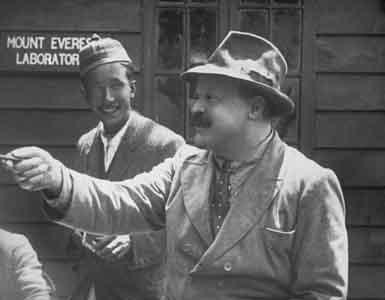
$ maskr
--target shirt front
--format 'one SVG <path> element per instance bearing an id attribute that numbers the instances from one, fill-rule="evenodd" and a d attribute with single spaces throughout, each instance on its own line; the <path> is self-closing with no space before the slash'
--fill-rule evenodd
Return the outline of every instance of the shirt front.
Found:
<path id="1" fill-rule="evenodd" d="M 234 161 L 226 160 L 220 157 L 213 155 L 214 171 L 214 180 L 212 186 L 213 191 L 211 192 L 210 199 L 210 223 L 212 232 L 214 236 L 218 233 L 226 217 L 227 213 L 231 206 L 232 196 L 236 196 L 236 195 L 248 178 L 250 173 L 256 168 L 273 136 L 273 130 L 271 130 L 269 134 L 264 138 L 258 146 L 251 160 L 247 161 Z"/>
<path id="2" fill-rule="evenodd" d="M 98 126 L 98 130 L 100 133 L 100 137 L 103 145 L 104 153 L 104 171 L 107 172 L 115 155 L 117 150 L 124 135 L 127 129 L 131 122 L 131 118 L 129 118 L 122 128 L 114 135 L 113 136 L 106 134 L 103 123 L 101 121 Z"/>

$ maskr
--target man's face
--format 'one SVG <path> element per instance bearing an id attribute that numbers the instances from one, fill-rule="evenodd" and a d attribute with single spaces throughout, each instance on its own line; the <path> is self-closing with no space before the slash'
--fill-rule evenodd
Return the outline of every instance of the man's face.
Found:
<path id="1" fill-rule="evenodd" d="M 245 134 L 245 129 L 249 120 L 250 105 L 240 97 L 237 81 L 222 76 L 204 75 L 200 75 L 197 80 L 195 89 L 193 95 L 190 100 L 191 120 L 191 124 L 194 129 L 193 141 L 197 146 L 211 149 L 218 153 L 224 150 L 228 147 L 239 147 L 242 145 L 236 145 L 237 141 L 241 141 Z"/>
<path id="2" fill-rule="evenodd" d="M 127 78 L 127 68 L 118 62 L 112 63 L 101 65 L 87 73 L 85 84 L 86 99 L 91 108 L 98 116 L 101 121 L 102 121 L 107 132 L 113 133 L 119 130 L 124 125 L 128 118 L 131 108 L 131 100 L 135 94 L 135 84 Z"/>

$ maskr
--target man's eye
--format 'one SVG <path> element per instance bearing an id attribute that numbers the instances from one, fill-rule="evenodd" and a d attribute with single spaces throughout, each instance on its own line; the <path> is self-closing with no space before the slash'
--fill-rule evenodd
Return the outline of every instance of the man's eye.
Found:
<path id="1" fill-rule="evenodd" d="M 192 94 L 189 98 L 189 100 L 195 101 L 199 99 L 199 96 L 195 94 L 193 96 Z"/>
<path id="2" fill-rule="evenodd" d="M 216 98 L 210 95 L 207 95 L 206 98 L 207 101 L 212 102 L 216 100 Z"/>
<path id="3" fill-rule="evenodd" d="M 113 83 L 110 87 L 113 89 L 118 89 L 122 87 L 122 84 L 118 83 Z"/>

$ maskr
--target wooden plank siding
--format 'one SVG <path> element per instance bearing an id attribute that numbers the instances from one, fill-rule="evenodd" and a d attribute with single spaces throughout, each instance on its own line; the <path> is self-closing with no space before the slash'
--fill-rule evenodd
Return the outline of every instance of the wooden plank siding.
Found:
<path id="1" fill-rule="evenodd" d="M 317 33 L 367 34 L 376 33 L 385 33 L 384 5 L 382 0 L 347 0 L 329 1 L 317 0 L 316 3 L 315 10 L 319 16 L 316 29 Z"/>
<path id="2" fill-rule="evenodd" d="M 385 111 L 385 80 L 384 76 L 372 74 L 355 74 L 342 76 L 339 74 L 318 74 L 316 81 L 316 89 L 317 105 L 316 107 L 318 111 L 355 111 L 359 112 L 370 111 Z"/>
<path id="3" fill-rule="evenodd" d="M 0 132 L 0 152 L 5 153 L 18 146 L 35 145 L 43 147 L 67 165 L 73 166 L 76 155 L 75 143 L 81 134 L 95 125 L 97 120 L 88 108 L 80 91 L 78 68 L 71 68 L 36 66 L 19 66 L 13 67 L 5 53 L 0 53 L 0 93 L 2 97 L 0 104 L 0 117 L 2 128 Z M 95 33 L 116 38 L 121 41 L 138 68 L 137 77 L 137 97 L 134 101 L 133 106 L 141 111 L 146 104 L 142 98 L 143 92 L 143 29 L 142 0 L 113 0 L 107 1 L 97 0 L 93 1 L 83 0 L 58 1 L 44 0 L 35 1 L 23 0 L 5 0 L 0 2 L 0 34 L 38 34 L 68 36 L 89 36 Z M 52 278 L 57 288 L 57 295 L 63 300 L 71 294 L 76 279 L 73 270 L 73 258 L 67 256 L 66 249 L 70 229 L 49 222 L 41 211 L 39 193 L 29 193 L 18 188 L 8 174 L 0 170 L 0 200 L 2 209 L 0 213 L 1 226 L 27 235 L 42 261 L 44 267 Z"/>
<path id="4" fill-rule="evenodd" d="M 385 129 L 385 8 L 382 0 L 344 0 L 340 1 L 326 0 L 314 0 L 317 19 L 314 32 L 315 40 L 314 44 L 315 62 L 313 69 L 315 77 L 312 82 L 315 88 L 313 157 L 322 164 L 333 169 L 339 178 L 343 187 L 347 211 L 347 220 L 349 239 L 349 299 L 385 299 L 384 279 L 385 275 Z"/>
<path id="5" fill-rule="evenodd" d="M 93 1 L 83 0 L 59 1 L 45 0 L 39 0 L 38 2 L 25 0 L 1 1 L 0 10 L 0 28 L 3 30 L 49 30 L 47 31 L 59 30 L 76 32 L 85 30 L 90 31 L 117 31 L 140 32 L 142 27 L 142 19 L 141 0 L 119 0 L 105 1 L 97 0 Z"/>

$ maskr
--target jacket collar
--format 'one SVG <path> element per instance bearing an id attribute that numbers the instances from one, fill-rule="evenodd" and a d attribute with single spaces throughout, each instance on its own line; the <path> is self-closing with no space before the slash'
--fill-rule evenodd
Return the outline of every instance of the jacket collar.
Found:
<path id="1" fill-rule="evenodd" d="M 184 163 L 181 175 L 181 179 L 184 201 L 188 217 L 189 217 L 191 222 L 199 233 L 205 243 L 207 248 L 212 241 L 212 236 L 209 221 L 209 198 L 211 185 L 213 174 L 213 166 L 209 163 L 212 159 L 212 153 L 205 150 L 203 150 L 194 156 L 187 159 Z"/>
<path id="2" fill-rule="evenodd" d="M 146 142 L 146 134 L 143 134 L 143 130 L 146 125 L 145 118 L 144 118 L 134 111 L 131 111 L 130 116 L 129 123 L 124 134 L 123 135 L 117 150 L 111 163 L 109 169 L 109 178 L 119 178 L 122 173 L 123 175 L 129 166 L 129 162 L 133 159 L 133 153 L 142 145 Z M 98 172 L 98 168 L 101 158 L 103 161 L 103 153 L 101 152 L 102 148 L 100 134 L 101 134 L 100 130 L 96 130 L 94 136 L 90 139 L 87 172 L 97 177 Z"/>

